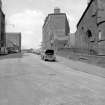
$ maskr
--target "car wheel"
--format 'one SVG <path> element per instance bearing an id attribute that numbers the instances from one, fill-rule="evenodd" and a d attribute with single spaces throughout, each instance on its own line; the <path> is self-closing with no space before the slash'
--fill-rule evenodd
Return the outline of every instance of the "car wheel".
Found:
<path id="1" fill-rule="evenodd" d="M 49 60 L 45 59 L 43 60 L 47 61 Z"/>

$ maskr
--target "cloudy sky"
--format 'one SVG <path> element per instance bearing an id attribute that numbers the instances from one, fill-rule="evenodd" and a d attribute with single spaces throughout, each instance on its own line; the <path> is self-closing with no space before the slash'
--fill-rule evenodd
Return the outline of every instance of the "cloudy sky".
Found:
<path id="1" fill-rule="evenodd" d="M 69 21 L 70 27 L 70 29 L 72 33 L 75 32 L 76 28 L 76 25 L 80 18 L 87 5 L 87 0 L 2 0 L 3 4 L 3 10 L 6 15 L 6 31 L 11 32 L 22 32 L 22 47 L 25 48 L 38 48 L 42 39 L 42 26 L 44 22 L 45 17 L 50 13 L 54 13 L 53 12 L 54 7 L 59 7 L 61 10 L 61 12 L 66 13 Z"/>

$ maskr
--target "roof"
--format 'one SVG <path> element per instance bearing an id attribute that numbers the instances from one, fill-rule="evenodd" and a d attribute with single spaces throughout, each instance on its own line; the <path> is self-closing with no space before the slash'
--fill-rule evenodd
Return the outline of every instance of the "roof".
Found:
<path id="1" fill-rule="evenodd" d="M 17 34 L 21 35 L 21 32 L 7 32 L 6 35 L 17 35 Z"/>
<path id="2" fill-rule="evenodd" d="M 88 10 L 90 6 L 94 0 L 91 0 L 87 7 L 83 13 L 83 14 L 80 19 L 78 23 L 77 22 L 77 27 L 78 27 L 83 18 Z"/>
<path id="3" fill-rule="evenodd" d="M 44 27 L 48 19 L 51 15 L 65 15 L 66 17 L 66 14 L 64 13 L 51 13 L 50 15 L 49 13 L 45 20 L 43 27 Z"/>

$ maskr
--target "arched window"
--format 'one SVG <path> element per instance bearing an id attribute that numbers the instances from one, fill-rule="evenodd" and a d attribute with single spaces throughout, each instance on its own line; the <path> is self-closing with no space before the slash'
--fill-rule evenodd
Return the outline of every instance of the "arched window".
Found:
<path id="1" fill-rule="evenodd" d="M 86 34 L 88 38 L 91 38 L 92 36 L 91 30 L 87 30 Z"/>

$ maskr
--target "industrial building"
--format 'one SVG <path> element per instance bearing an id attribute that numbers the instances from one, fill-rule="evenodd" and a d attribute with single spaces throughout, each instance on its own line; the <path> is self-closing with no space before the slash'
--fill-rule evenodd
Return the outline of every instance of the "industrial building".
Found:
<path id="1" fill-rule="evenodd" d="M 6 33 L 6 47 L 9 52 L 21 52 L 21 33 L 20 32 L 18 33 L 19 32 L 15 33 L 10 32 L 12 33 Z"/>
<path id="2" fill-rule="evenodd" d="M 89 0 L 87 7 L 84 12 L 77 25 L 77 30 L 75 36 L 75 47 L 79 49 L 84 50 L 90 53 L 101 55 L 105 55 L 105 1 L 103 0 Z"/>
<path id="3" fill-rule="evenodd" d="M 61 13 L 59 8 L 55 8 L 54 11 L 54 13 L 48 14 L 48 15 L 45 20 L 42 30 L 43 37 L 42 38 L 42 47 L 43 49 L 50 48 L 55 49 L 64 48 L 68 43 L 69 38 L 69 34 L 70 28 L 69 30 L 69 25 L 66 14 L 65 13 Z"/>

